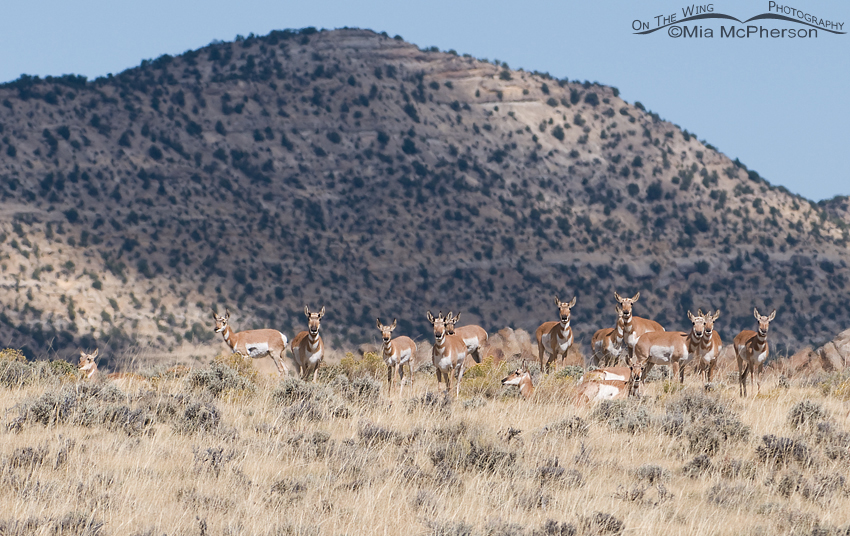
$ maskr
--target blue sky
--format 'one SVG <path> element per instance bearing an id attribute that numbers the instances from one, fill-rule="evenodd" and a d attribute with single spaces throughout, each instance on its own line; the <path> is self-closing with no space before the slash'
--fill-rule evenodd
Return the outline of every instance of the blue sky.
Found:
<path id="1" fill-rule="evenodd" d="M 549 72 L 553 77 L 595 81 L 618 87 L 627 102 L 637 101 L 758 172 L 769 181 L 814 200 L 850 194 L 850 176 L 844 151 L 850 150 L 850 106 L 846 101 L 850 79 L 850 34 L 836 35 L 820 30 L 816 39 L 720 38 L 720 25 L 743 27 L 734 21 L 696 20 L 686 25 L 714 29 L 714 38 L 672 38 L 666 29 L 647 35 L 634 35 L 632 21 L 643 20 L 655 27 L 657 15 L 678 14 L 693 3 L 651 0 L 647 1 L 459 1 L 431 0 L 427 2 L 246 0 L 241 2 L 160 0 L 141 2 L 34 0 L 7 4 L 0 23 L 0 81 L 11 81 L 23 73 L 38 75 L 82 74 L 92 78 L 136 66 L 141 60 L 201 47 L 215 39 L 231 40 L 238 34 L 267 34 L 271 29 L 361 27 L 399 35 L 423 48 L 433 46 L 506 62 L 512 67 Z M 781 3 L 831 21 L 845 22 L 843 31 L 850 32 L 850 1 L 795 0 Z M 729 14 L 743 21 L 769 10 L 769 0 L 737 0 L 710 3 L 714 13 Z M 804 28 L 799 24 L 776 21 L 751 22 L 769 29 Z"/>

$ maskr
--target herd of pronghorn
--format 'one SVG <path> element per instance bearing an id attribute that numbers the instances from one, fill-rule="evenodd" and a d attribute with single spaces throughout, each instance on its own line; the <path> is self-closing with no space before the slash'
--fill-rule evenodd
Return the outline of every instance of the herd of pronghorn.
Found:
<path id="1" fill-rule="evenodd" d="M 693 360 L 696 371 L 709 385 L 722 348 L 721 337 L 713 327 L 721 311 L 687 315 L 693 326 L 689 332 L 668 332 L 658 322 L 633 315 L 633 308 L 641 293 L 626 299 L 615 292 L 617 318 L 616 327 L 597 330 L 591 341 L 594 364 L 601 367 L 584 374 L 577 389 L 576 400 L 586 402 L 636 395 L 654 365 L 669 365 L 674 379 L 684 382 L 684 366 Z M 433 316 L 429 310 L 426 317 L 433 327 L 434 341 L 432 356 L 438 384 L 445 383 L 447 393 L 451 391 L 452 377 L 456 378 L 457 395 L 467 364 L 467 355 L 477 363 L 481 362 L 481 348 L 488 338 L 487 331 L 476 325 L 456 326 L 461 313 Z M 231 313 L 221 316 L 213 309 L 214 331 L 221 334 L 232 351 L 246 358 L 271 357 L 281 375 L 289 375 L 285 360 L 288 338 L 276 329 L 263 329 L 234 332 L 228 323 Z M 767 338 L 769 325 L 777 312 L 764 316 L 754 309 L 758 331 L 743 330 L 732 340 L 737 360 L 741 396 L 747 397 L 747 374 L 760 390 L 762 367 L 770 354 Z M 542 323 L 535 332 L 541 372 L 548 374 L 560 355 L 563 362 L 572 343 L 571 312 L 577 301 L 562 302 L 555 296 L 560 320 Z M 305 306 L 308 329 L 297 334 L 288 346 L 302 379 L 315 381 L 324 356 L 324 344 L 319 332 L 325 308 L 315 313 Z M 404 365 L 408 366 L 412 380 L 416 343 L 407 336 L 391 337 L 397 322 L 385 327 L 378 318 L 377 325 L 382 337 L 382 357 L 386 365 L 389 387 L 392 391 L 394 377 L 398 375 L 400 396 L 404 385 Z M 524 364 L 502 380 L 503 385 L 518 386 L 525 399 L 533 396 L 534 388 L 528 365 Z M 91 354 L 81 352 L 79 367 L 88 379 L 97 372 L 96 351 Z M 133 375 L 117 373 L 109 375 L 110 379 L 121 381 Z M 616 366 L 622 354 L 626 366 Z"/>

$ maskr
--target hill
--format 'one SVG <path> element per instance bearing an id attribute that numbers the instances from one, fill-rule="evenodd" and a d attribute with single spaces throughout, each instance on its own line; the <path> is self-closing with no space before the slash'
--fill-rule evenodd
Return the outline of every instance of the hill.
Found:
<path id="1" fill-rule="evenodd" d="M 212 339 L 210 306 L 230 307 L 236 329 L 275 327 L 290 335 L 304 327 L 303 305 L 328 308 L 322 333 L 336 348 L 378 338 L 374 319 L 398 317 L 401 333 L 430 339 L 425 310 L 453 310 L 493 331 L 508 325 L 529 330 L 555 315 L 551 296 L 578 297 L 572 324 L 585 348 L 594 329 L 613 324 L 613 292 L 641 294 L 636 314 L 657 319 L 670 329 L 683 329 L 688 309 L 722 309 L 718 327 L 725 339 L 754 324 L 752 308 L 779 310 L 769 337 L 781 345 L 820 344 L 848 326 L 848 217 L 839 202 L 815 204 L 771 183 L 638 103 L 626 103 L 613 86 L 566 80 L 414 45 L 369 30 L 302 30 L 254 36 L 153 60 L 119 74 L 91 81 L 75 76 L 20 79 L 0 87 L 0 244 L 0 298 L 6 345 L 23 346 L 31 357 L 52 350 L 64 356 L 81 346 L 121 347 L 144 342 L 164 349 Z"/>

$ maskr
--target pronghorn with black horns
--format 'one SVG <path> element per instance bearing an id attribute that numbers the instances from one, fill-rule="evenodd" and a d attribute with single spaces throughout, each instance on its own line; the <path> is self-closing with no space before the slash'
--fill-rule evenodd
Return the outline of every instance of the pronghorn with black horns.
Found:
<path id="1" fill-rule="evenodd" d="M 407 364 L 410 372 L 410 379 L 412 385 L 413 377 L 413 359 L 416 352 L 416 345 L 414 341 L 406 336 L 402 336 L 392 339 L 392 333 L 398 324 L 395 318 L 390 326 L 384 326 L 378 317 L 377 322 L 377 326 L 382 335 L 382 356 L 384 361 L 387 366 L 387 375 L 390 392 L 392 387 L 394 372 L 398 375 L 400 386 L 399 396 L 402 395 L 404 383 L 404 365 Z"/>
<path id="2" fill-rule="evenodd" d="M 272 329 L 263 329 L 234 332 L 228 323 L 231 316 L 227 308 L 224 316 L 219 316 L 214 307 L 212 310 L 215 323 L 214 331 L 223 335 L 224 340 L 231 349 L 233 353 L 237 353 L 244 358 L 259 358 L 269 355 L 275 364 L 280 374 L 288 374 L 288 370 L 284 361 L 287 342 L 287 337 L 279 331 Z"/>
<path id="3" fill-rule="evenodd" d="M 447 330 L 449 335 L 457 335 L 463 340 L 467 348 L 467 354 L 471 356 L 477 364 L 481 362 L 480 348 L 488 339 L 488 334 L 483 328 L 477 325 L 471 325 L 456 327 L 456 324 L 460 317 L 461 313 L 453 317 L 450 312 L 446 319 Z"/>
<path id="4" fill-rule="evenodd" d="M 504 385 L 518 386 L 521 394 L 526 400 L 530 399 L 533 396 L 534 388 L 531 375 L 525 362 L 523 362 L 522 366 L 511 373 L 500 382 Z"/>
<path id="5" fill-rule="evenodd" d="M 308 330 L 299 332 L 293 339 L 290 346 L 291 352 L 297 366 L 302 379 L 306 381 L 311 372 L 313 376 L 312 381 L 315 382 L 317 378 L 318 369 L 323 359 L 324 353 L 324 346 L 323 341 L 319 335 L 320 323 L 321 319 L 325 313 L 324 305 L 318 313 L 311 313 L 308 306 L 305 305 L 305 314 L 308 319 Z"/>
<path id="6" fill-rule="evenodd" d="M 617 320 L 614 328 L 604 328 L 596 331 L 592 337 L 591 343 L 592 361 L 596 366 L 613 366 L 618 363 L 623 347 L 623 325 L 622 310 L 618 303 L 615 307 L 617 314 Z"/>
<path id="7" fill-rule="evenodd" d="M 445 380 L 447 394 L 451 390 L 451 374 L 457 375 L 456 395 L 459 395 L 459 387 L 464 371 L 467 348 L 463 340 L 458 335 L 448 335 L 446 318 L 441 313 L 436 318 L 427 310 L 427 318 L 434 328 L 435 343 L 432 350 L 432 359 L 435 367 L 438 385 Z"/>
<path id="8" fill-rule="evenodd" d="M 621 308 L 621 316 L 623 323 L 623 340 L 627 347 L 628 352 L 626 360 L 627 365 L 631 365 L 634 358 L 635 351 L 635 347 L 640 337 L 646 333 L 653 332 L 663 332 L 665 330 L 658 322 L 640 317 L 633 316 L 633 304 L 638 301 L 641 292 L 637 292 L 635 296 L 631 298 L 623 298 L 615 291 L 614 296 Z"/>
<path id="9" fill-rule="evenodd" d="M 538 346 L 539 361 L 541 371 L 548 373 L 552 363 L 556 363 L 560 352 L 562 360 L 566 360 L 566 355 L 573 342 L 573 333 L 570 325 L 571 315 L 571 309 L 576 303 L 576 296 L 569 302 L 562 302 L 555 295 L 555 303 L 559 310 L 559 321 L 552 321 L 546 322 L 539 326 L 535 333 Z M 545 359 L 547 351 L 550 355 L 548 361 Z"/>
<path id="10" fill-rule="evenodd" d="M 704 380 L 706 384 L 710 384 L 713 376 L 714 369 L 719 358 L 722 347 L 722 341 L 719 332 L 714 329 L 714 323 L 720 315 L 720 309 L 713 314 L 709 311 L 703 315 L 700 309 L 697 314 L 703 316 L 704 320 L 704 327 L 703 336 L 697 353 L 696 372 L 704 375 Z"/>
<path id="11" fill-rule="evenodd" d="M 751 383 L 755 374 L 758 394 L 760 390 L 761 376 L 763 370 L 763 366 L 769 355 L 769 345 L 767 341 L 767 336 L 770 322 L 774 319 L 776 314 L 775 310 L 768 316 L 762 316 L 754 307 L 754 315 L 759 325 L 757 333 L 751 330 L 743 330 L 735 337 L 733 342 L 736 354 L 738 368 L 740 375 L 740 393 L 742 397 L 747 397 L 746 384 L 746 378 L 749 372 Z"/>
<path id="12" fill-rule="evenodd" d="M 672 332 L 660 331 L 644 333 L 639 339 L 635 348 L 635 354 L 636 364 L 641 367 L 642 371 L 640 378 L 642 384 L 655 364 L 670 366 L 674 380 L 678 375 L 680 383 L 684 383 L 684 367 L 696 354 L 701 343 L 704 329 L 704 318 L 700 316 L 695 316 L 688 310 L 688 317 L 692 323 L 692 329 L 688 332 Z"/>

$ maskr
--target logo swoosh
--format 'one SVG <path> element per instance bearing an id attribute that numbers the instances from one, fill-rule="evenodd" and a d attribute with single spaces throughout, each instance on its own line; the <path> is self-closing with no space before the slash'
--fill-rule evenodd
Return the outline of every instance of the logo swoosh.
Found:
<path id="1" fill-rule="evenodd" d="M 635 35 L 642 35 L 649 34 L 672 25 L 680 24 L 688 21 L 704 19 L 730 19 L 742 23 L 742 21 L 729 15 L 709 13 L 711 14 L 703 14 L 690 17 L 658 27 L 658 28 L 640 32 L 635 32 Z"/>

